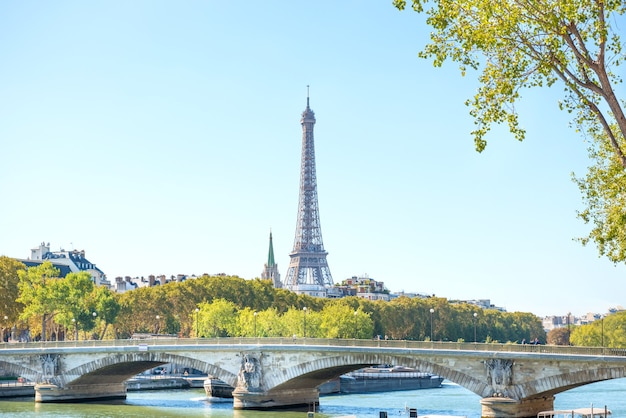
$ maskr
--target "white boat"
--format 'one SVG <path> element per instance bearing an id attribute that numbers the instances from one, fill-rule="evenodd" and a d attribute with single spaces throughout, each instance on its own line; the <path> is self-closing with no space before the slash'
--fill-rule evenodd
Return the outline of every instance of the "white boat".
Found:
<path id="1" fill-rule="evenodd" d="M 354 393 L 362 393 L 381 392 L 435 388 L 440 387 L 444 379 L 439 376 L 419 371 L 411 368 L 400 366 L 377 366 L 358 370 L 340 376 L 340 392 L 349 394 Z"/>

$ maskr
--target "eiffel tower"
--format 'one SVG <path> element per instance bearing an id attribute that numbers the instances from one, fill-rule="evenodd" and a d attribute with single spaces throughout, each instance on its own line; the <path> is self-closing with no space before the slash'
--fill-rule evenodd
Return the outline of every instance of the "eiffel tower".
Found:
<path id="1" fill-rule="evenodd" d="M 326 298 L 328 289 L 332 287 L 334 283 L 328 266 L 326 257 L 328 253 L 324 249 L 320 225 L 316 176 L 314 141 L 314 125 L 316 121 L 314 113 L 310 108 L 309 104 L 308 85 L 307 87 L 307 103 L 306 108 L 302 114 L 301 123 L 303 131 L 298 216 L 293 250 L 290 254 L 290 262 L 284 282 L 284 287 L 296 293 Z"/>

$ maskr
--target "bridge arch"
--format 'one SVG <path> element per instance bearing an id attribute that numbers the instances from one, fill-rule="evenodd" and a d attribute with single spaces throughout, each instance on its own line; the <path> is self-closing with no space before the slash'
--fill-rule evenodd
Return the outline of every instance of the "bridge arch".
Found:
<path id="1" fill-rule="evenodd" d="M 264 376 L 268 387 L 280 390 L 285 387 L 298 388 L 315 387 L 331 379 L 336 378 L 345 373 L 365 367 L 383 364 L 390 364 L 401 365 L 414 368 L 420 371 L 437 375 L 462 386 L 480 396 L 488 392 L 489 386 L 475 374 L 475 370 L 469 370 L 469 373 L 458 370 L 421 358 L 409 355 L 399 355 L 379 353 L 347 353 L 333 356 L 327 356 L 285 368 L 283 374 Z"/>
<path id="2" fill-rule="evenodd" d="M 28 379 L 33 381 L 37 381 L 37 377 L 41 375 L 41 371 L 33 368 L 26 367 L 23 365 L 11 362 L 5 361 L 0 361 L 0 369 L 4 371 L 7 375 L 12 376 L 22 376 Z"/>
<path id="3" fill-rule="evenodd" d="M 553 396 L 557 394 L 577 387 L 608 380 L 622 378 L 626 377 L 626 368 L 620 366 L 618 367 L 601 367 L 569 372 L 558 375 L 544 377 L 517 385 L 514 390 L 516 395 L 520 399 L 532 397 Z"/>
<path id="4" fill-rule="evenodd" d="M 63 386 L 120 383 L 142 372 L 164 364 L 173 363 L 185 367 L 201 370 L 210 375 L 216 376 L 230 384 L 236 384 L 237 376 L 230 372 L 200 359 L 187 356 L 163 352 L 134 352 L 132 353 L 121 353 L 110 355 L 84 363 L 65 372 L 54 379 L 54 383 Z"/>

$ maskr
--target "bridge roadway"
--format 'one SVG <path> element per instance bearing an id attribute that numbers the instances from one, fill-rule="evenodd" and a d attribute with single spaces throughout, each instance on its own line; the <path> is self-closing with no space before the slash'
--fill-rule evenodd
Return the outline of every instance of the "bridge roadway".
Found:
<path id="1" fill-rule="evenodd" d="M 363 340 L 267 338 L 219 338 L 215 339 L 169 339 L 50 342 L 0 344 L 0 371 L 12 376 L 21 376 L 37 383 L 35 401 L 40 402 L 75 402 L 87 400 L 126 397 L 125 381 L 143 371 L 168 363 L 201 370 L 224 381 L 234 388 L 234 409 L 308 408 L 319 403 L 318 385 L 349 371 L 375 364 L 393 364 L 414 367 L 422 371 L 439 375 L 468 389 L 481 397 L 482 416 L 502 418 L 535 417 L 539 411 L 553 409 L 555 394 L 590 383 L 626 376 L 626 350 L 538 345 Z"/>

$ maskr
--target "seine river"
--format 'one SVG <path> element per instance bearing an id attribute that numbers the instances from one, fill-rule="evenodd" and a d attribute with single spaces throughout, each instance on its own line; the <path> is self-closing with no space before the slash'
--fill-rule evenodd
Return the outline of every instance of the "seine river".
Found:
<path id="1" fill-rule="evenodd" d="M 242 418 L 304 418 L 308 415 L 303 412 L 278 412 L 232 411 L 232 402 L 210 402 L 202 389 L 129 392 L 127 400 L 114 404 L 37 404 L 31 399 L 0 401 L 0 417 L 34 417 L 38 418 L 51 417 L 87 418 L 110 417 L 189 417 Z M 379 418 L 379 411 L 386 411 L 389 417 L 408 417 L 407 408 L 416 408 L 419 415 L 432 414 L 465 416 L 469 418 L 480 418 L 480 408 L 478 396 L 457 385 L 445 382 L 441 388 L 411 391 L 361 395 L 334 395 L 320 397 L 320 410 L 315 414 L 315 418 L 336 417 L 351 415 L 361 418 Z M 603 409 L 605 405 L 612 411 L 614 417 L 626 417 L 626 379 L 619 379 L 585 386 L 557 395 L 555 409 L 567 409 L 593 406 Z"/>

